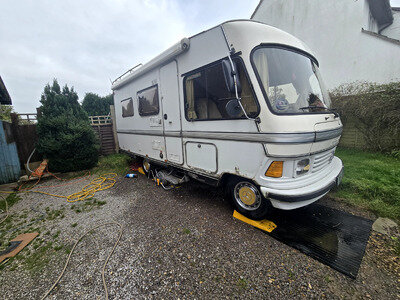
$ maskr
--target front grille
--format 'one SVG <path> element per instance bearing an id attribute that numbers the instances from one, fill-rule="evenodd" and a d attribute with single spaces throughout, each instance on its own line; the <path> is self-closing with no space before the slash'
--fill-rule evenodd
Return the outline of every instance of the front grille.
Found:
<path id="1" fill-rule="evenodd" d="M 323 169 L 332 161 L 334 154 L 334 150 L 331 150 L 331 151 L 318 154 L 314 156 L 313 166 L 312 169 L 312 173 L 315 173 Z"/>

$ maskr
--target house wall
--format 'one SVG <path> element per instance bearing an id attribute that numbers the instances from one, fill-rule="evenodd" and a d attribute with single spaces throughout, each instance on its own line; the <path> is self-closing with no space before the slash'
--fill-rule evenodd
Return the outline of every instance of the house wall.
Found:
<path id="1" fill-rule="evenodd" d="M 400 80 L 400 44 L 396 43 L 362 32 L 362 28 L 377 33 L 377 24 L 370 14 L 367 0 L 354 1 L 342 0 L 327 0 L 323 1 L 315 0 L 264 0 L 253 16 L 252 19 L 274 26 L 290 33 L 302 40 L 315 52 L 320 64 L 322 74 L 329 89 L 333 89 L 341 84 L 357 81 L 367 81 L 381 83 L 387 83 L 393 81 Z"/>
<path id="2" fill-rule="evenodd" d="M 381 34 L 389 37 L 392 38 L 400 40 L 400 10 L 392 10 L 393 15 L 394 19 L 392 24 L 387 28 L 383 30 L 382 30 Z"/>

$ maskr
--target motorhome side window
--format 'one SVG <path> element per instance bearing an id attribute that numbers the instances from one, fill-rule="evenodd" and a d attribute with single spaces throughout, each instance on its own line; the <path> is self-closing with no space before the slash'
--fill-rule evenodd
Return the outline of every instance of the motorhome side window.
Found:
<path id="1" fill-rule="evenodd" d="M 139 115 L 142 116 L 157 115 L 159 112 L 159 104 L 158 89 L 158 85 L 153 86 L 140 91 L 137 93 L 138 105 Z"/>
<path id="2" fill-rule="evenodd" d="M 215 120 L 232 119 L 227 113 L 225 108 L 228 101 L 236 97 L 227 90 L 221 63 L 220 61 L 197 72 L 187 76 L 184 78 L 185 96 L 186 119 L 190 121 L 201 120 Z M 244 69 L 240 59 L 235 59 L 242 88 L 241 99 L 243 106 L 249 116 L 254 117 L 258 115 L 258 107 Z M 244 114 L 242 113 L 236 118 L 245 118 Z"/>
<path id="3" fill-rule="evenodd" d="M 134 115 L 133 102 L 132 98 L 128 98 L 121 101 L 122 111 L 122 116 L 123 118 L 128 117 L 130 117 Z"/>

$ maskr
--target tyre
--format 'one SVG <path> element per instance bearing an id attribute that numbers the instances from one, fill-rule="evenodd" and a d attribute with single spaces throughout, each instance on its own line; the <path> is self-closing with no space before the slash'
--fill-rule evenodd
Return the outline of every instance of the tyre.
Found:
<path id="1" fill-rule="evenodd" d="M 269 201 L 262 195 L 259 189 L 252 181 L 243 178 L 235 177 L 230 179 L 226 186 L 226 191 L 227 195 L 231 200 L 233 204 L 235 209 L 240 213 L 251 219 L 255 220 L 259 220 L 264 218 L 270 209 L 271 205 Z"/>

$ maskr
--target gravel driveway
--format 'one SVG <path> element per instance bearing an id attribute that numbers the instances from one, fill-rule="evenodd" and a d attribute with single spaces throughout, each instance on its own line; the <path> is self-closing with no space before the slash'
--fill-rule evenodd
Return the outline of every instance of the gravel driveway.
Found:
<path id="1" fill-rule="evenodd" d="M 20 253 L 16 259 L 6 264 L 0 272 L 0 298 L 5 299 L 38 299 L 55 281 L 76 238 L 86 230 L 104 222 L 117 221 L 125 227 L 122 238 L 107 268 L 106 278 L 110 299 L 187 299 L 242 298 L 246 299 L 267 298 L 271 299 L 294 298 L 309 298 L 400 299 L 400 278 L 383 266 L 382 262 L 376 255 L 376 245 L 370 241 L 357 279 L 353 280 L 291 248 L 277 241 L 261 231 L 232 218 L 232 209 L 218 190 L 195 182 L 190 182 L 179 188 L 168 191 L 156 186 L 147 178 L 141 176 L 135 179 L 119 177 L 115 186 L 108 190 L 97 193 L 94 201 L 82 202 L 73 205 L 62 199 L 30 193 L 21 195 L 22 199 L 10 209 L 11 220 L 7 230 L 26 224 L 34 220 L 33 224 L 16 232 L 3 233 L 3 242 L 21 232 L 39 230 L 40 236 Z M 48 299 L 102 299 L 104 295 L 100 272 L 105 259 L 112 247 L 118 232 L 116 225 L 95 230 L 79 244 L 64 277 Z M 79 190 L 86 182 L 81 181 L 69 186 L 45 189 L 65 195 Z M 330 205 L 338 205 L 327 199 L 320 202 Z M 55 184 L 54 179 L 40 185 Z M 372 240 L 381 238 L 374 233 Z M 2 224 L 0 230 L 7 227 Z M 342 206 L 346 210 L 352 210 Z"/>

